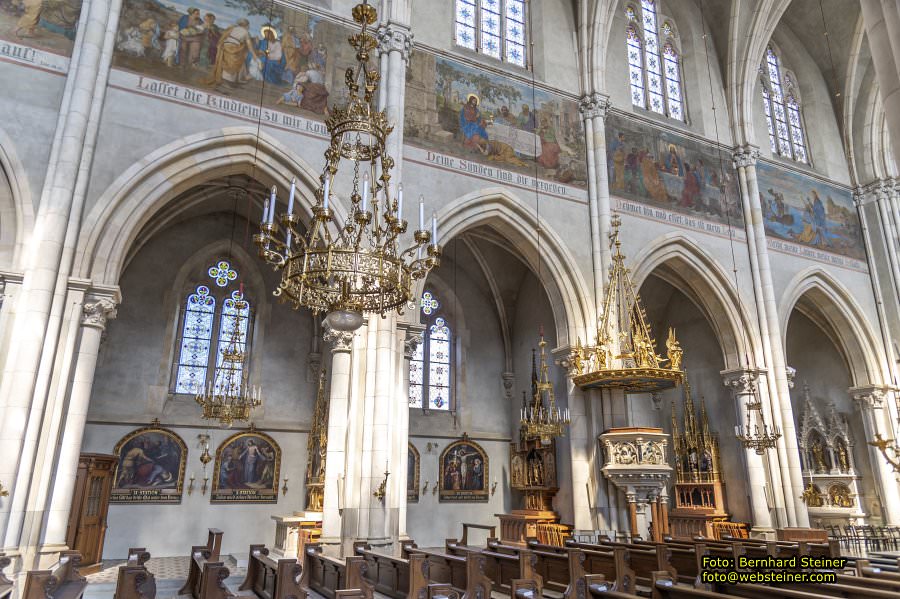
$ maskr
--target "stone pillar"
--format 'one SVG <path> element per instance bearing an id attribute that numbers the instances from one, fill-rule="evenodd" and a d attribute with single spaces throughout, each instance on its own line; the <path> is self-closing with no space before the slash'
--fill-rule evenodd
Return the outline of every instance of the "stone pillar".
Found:
<path id="1" fill-rule="evenodd" d="M 876 77 L 888 126 L 894 159 L 900 161 L 900 29 L 900 18 L 897 14 L 897 4 L 892 0 L 861 0 L 862 13 Z"/>
<path id="2" fill-rule="evenodd" d="M 797 505 L 803 490 L 802 474 L 786 371 L 778 311 L 767 248 L 767 242 L 756 174 L 756 163 L 759 151 L 755 146 L 747 145 L 735 152 L 735 163 L 739 169 L 748 241 L 752 237 L 755 251 L 755 259 L 751 255 L 751 266 L 756 272 L 754 280 L 758 312 L 766 361 L 769 368 L 769 388 L 772 407 L 773 424 L 779 425 L 784 435 L 777 444 L 788 526 L 809 527 L 808 512 L 803 505 Z"/>
<path id="3" fill-rule="evenodd" d="M 629 526 L 629 532 L 631 537 L 638 534 L 637 514 L 636 495 L 633 493 L 628 493 L 626 496 L 628 508 Z"/>
<path id="4" fill-rule="evenodd" d="M 744 453 L 752 521 L 751 532 L 755 535 L 770 538 L 774 532 L 771 514 L 765 492 L 766 487 L 773 484 L 767 477 L 763 457 L 751 449 L 744 449 Z M 734 395 L 740 424 L 746 423 L 747 417 L 747 401 L 756 401 L 756 392 L 762 370 L 748 368 L 724 371 L 720 372 L 726 388 L 730 389 Z"/>
<path id="5" fill-rule="evenodd" d="M 43 540 L 43 546 L 63 546 L 65 542 L 70 508 L 73 494 L 82 441 L 100 345 L 108 320 L 116 317 L 117 295 L 89 294 L 82 307 L 81 336 L 78 344 L 64 429 L 60 443 L 55 477 Z"/>
<path id="6" fill-rule="evenodd" d="M 896 300 L 900 303 L 900 261 L 897 250 L 897 232 L 894 228 L 894 215 L 892 215 L 891 198 L 893 184 L 889 181 L 878 180 L 862 189 L 865 193 L 863 197 L 876 204 L 878 211 L 881 234 L 884 240 L 888 263 L 890 268 L 890 275 Z"/>
<path id="7" fill-rule="evenodd" d="M 420 325 L 408 325 L 404 327 L 398 327 L 397 333 L 402 345 L 402 357 L 399 361 L 400 372 L 397 378 L 399 384 L 397 389 L 398 405 L 400 412 L 398 420 L 397 435 L 409 443 L 409 381 L 410 361 L 414 356 L 417 346 L 423 342 Z M 406 524 L 407 520 L 407 504 L 406 491 L 407 469 L 406 447 L 404 445 L 402 455 L 402 464 L 394 467 L 397 472 L 397 487 L 399 495 L 398 526 L 398 540 L 409 540 Z"/>
<path id="8" fill-rule="evenodd" d="M 572 474 L 573 524 L 575 530 L 595 530 L 594 503 L 597 499 L 594 491 L 597 482 L 593 474 L 594 464 L 592 457 L 596 437 L 590 434 L 591 429 L 584 392 L 569 380 L 567 402 L 570 413 L 569 439 L 571 470 Z"/>
<path id="9" fill-rule="evenodd" d="M 347 423 L 349 416 L 350 375 L 351 367 L 351 352 L 354 333 L 338 331 L 326 326 L 323 338 L 331 347 L 332 354 L 327 448 L 326 453 L 326 468 L 324 486 L 322 543 L 326 545 L 339 545 L 344 534 L 342 519 L 346 445 L 347 439 Z"/>
<path id="10" fill-rule="evenodd" d="M 897 525 L 900 521 L 900 485 L 892 468 L 876 448 L 867 444 L 879 433 L 883 439 L 893 439 L 894 435 L 887 419 L 891 417 L 885 408 L 885 399 L 894 389 L 886 386 L 868 385 L 852 388 L 849 391 L 862 416 L 869 457 L 887 525 Z"/>
<path id="11" fill-rule="evenodd" d="M 378 28 L 377 35 L 379 43 L 379 51 L 382 58 L 382 88 L 384 96 L 383 107 L 387 114 L 388 122 L 395 126 L 387 141 L 386 151 L 395 161 L 391 183 L 392 197 L 396 197 L 396 185 L 401 181 L 402 167 L 402 155 L 404 132 L 404 115 L 406 70 L 411 52 L 413 36 L 408 25 L 389 20 Z M 408 201 L 407 206 L 414 206 L 413 201 Z"/>

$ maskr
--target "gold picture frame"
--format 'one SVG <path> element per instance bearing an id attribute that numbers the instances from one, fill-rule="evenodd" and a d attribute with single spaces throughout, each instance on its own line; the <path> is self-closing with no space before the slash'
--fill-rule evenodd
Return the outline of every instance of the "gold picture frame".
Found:
<path id="1" fill-rule="evenodd" d="M 407 480 L 407 502 L 416 503 L 419 499 L 420 463 L 420 455 L 418 450 L 412 443 L 408 443 L 408 452 L 407 459 L 408 463 Z"/>
<path id="2" fill-rule="evenodd" d="M 159 425 L 158 421 L 154 421 L 151 425 L 134 430 L 127 434 L 115 445 L 114 450 L 117 460 L 110 498 L 110 503 L 161 503 L 176 504 L 181 502 L 188 449 L 184 441 L 174 432 Z"/>
<path id="3" fill-rule="evenodd" d="M 282 453 L 278 444 L 271 436 L 253 429 L 233 434 L 222 442 L 216 452 L 210 501 L 214 503 L 277 503 L 279 493 L 280 469 Z"/>
<path id="4" fill-rule="evenodd" d="M 489 459 L 487 454 L 481 446 L 472 440 L 464 433 L 463 437 L 447 446 L 440 455 L 439 502 L 487 502 L 490 496 L 489 485 Z"/>

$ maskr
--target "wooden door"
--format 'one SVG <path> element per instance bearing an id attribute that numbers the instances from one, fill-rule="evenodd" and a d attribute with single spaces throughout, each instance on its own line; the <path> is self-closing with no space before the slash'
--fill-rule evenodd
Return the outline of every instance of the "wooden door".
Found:
<path id="1" fill-rule="evenodd" d="M 81 572 L 86 573 L 85 567 L 100 563 L 102 554 L 107 524 L 107 514 L 116 461 L 115 456 L 98 454 L 82 454 L 80 457 L 67 533 L 67 544 L 69 548 L 80 552 L 82 556 Z"/>

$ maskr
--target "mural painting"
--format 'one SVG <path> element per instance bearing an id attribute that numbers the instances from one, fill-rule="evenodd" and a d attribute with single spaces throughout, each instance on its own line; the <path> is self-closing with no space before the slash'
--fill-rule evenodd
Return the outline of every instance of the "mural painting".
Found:
<path id="1" fill-rule="evenodd" d="M 443 502 L 488 502 L 489 494 L 487 482 L 489 478 L 489 461 L 486 452 L 476 443 L 472 441 L 464 434 L 463 438 L 450 444 L 442 453 L 440 457 L 439 500 Z"/>
<path id="2" fill-rule="evenodd" d="M 81 0 L 0 0 L 0 38 L 5 40 L 67 56 L 71 56 L 82 4 Z"/>
<path id="3" fill-rule="evenodd" d="M 743 221 L 739 192 L 731 158 L 719 152 L 711 145 L 706 145 L 692 139 L 614 115 L 606 117 L 607 157 L 610 194 L 724 224 L 741 225 Z M 725 195 L 720 189 L 724 183 Z"/>
<path id="4" fill-rule="evenodd" d="M 184 442 L 176 433 L 155 424 L 135 430 L 123 437 L 115 446 L 114 452 L 118 459 L 110 501 L 112 503 L 180 503 L 187 455 L 187 449 Z"/>
<path id="5" fill-rule="evenodd" d="M 256 431 L 236 433 L 224 441 L 216 452 L 211 502 L 216 503 L 277 503 L 281 455 L 280 447 L 269 435 Z"/>
<path id="6" fill-rule="evenodd" d="M 343 85 L 344 70 L 355 62 L 353 49 L 345 42 L 350 30 L 313 14 L 258 0 L 208 0 L 191 3 L 175 0 L 163 4 L 155 0 L 124 0 L 114 57 L 114 66 L 146 75 L 179 83 L 255 104 L 278 108 L 285 111 L 321 118 L 327 114 L 328 105 L 342 101 L 346 91 Z"/>
<path id="7" fill-rule="evenodd" d="M 405 141 L 423 148 L 539 177 L 543 179 L 585 187 L 587 178 L 583 125 L 576 101 L 540 89 L 532 90 L 531 86 L 511 78 L 493 74 L 418 49 L 412 55 L 407 77 L 404 134 Z"/>
<path id="8" fill-rule="evenodd" d="M 757 166 L 758 185 L 767 235 L 860 260 L 865 262 L 865 253 L 859 221 L 850 191 L 800 174 L 776 168 L 761 162 Z"/>
<path id="9" fill-rule="evenodd" d="M 409 443 L 408 446 L 407 486 L 407 502 L 418 502 L 419 496 L 420 455 L 416 447 Z"/>

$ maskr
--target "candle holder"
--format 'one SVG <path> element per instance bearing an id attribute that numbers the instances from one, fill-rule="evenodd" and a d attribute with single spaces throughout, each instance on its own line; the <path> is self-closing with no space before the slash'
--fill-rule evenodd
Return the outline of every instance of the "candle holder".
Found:
<path id="1" fill-rule="evenodd" d="M 2 483 L 0 483 L 0 497 L 8 497 L 9 495 L 9 491 L 5 488 L 4 488 Z"/>
<path id="2" fill-rule="evenodd" d="M 288 482 L 288 478 L 284 478 L 283 481 L 282 494 L 285 496 L 288 490 L 288 486 L 287 484 Z"/>
<path id="3" fill-rule="evenodd" d="M 422 493 L 423 495 L 427 493 L 430 482 L 426 480 L 424 484 L 422 489 Z"/>
<path id="4" fill-rule="evenodd" d="M 194 490 L 195 478 L 194 474 L 192 473 L 189 479 L 188 484 L 186 490 L 187 494 L 190 496 Z"/>
<path id="5" fill-rule="evenodd" d="M 492 485 L 490 491 L 491 496 L 494 496 L 495 494 L 498 483 L 496 480 L 492 483 Z"/>
<path id="6" fill-rule="evenodd" d="M 386 486 L 389 474 L 387 470 L 384 473 L 384 478 L 377 489 L 373 492 L 373 496 L 375 497 L 384 503 L 385 498 L 386 494 Z"/>
<path id="7" fill-rule="evenodd" d="M 201 488 L 201 492 L 204 496 L 208 489 L 208 484 L 209 478 L 208 476 L 204 476 L 203 481 Z"/>

